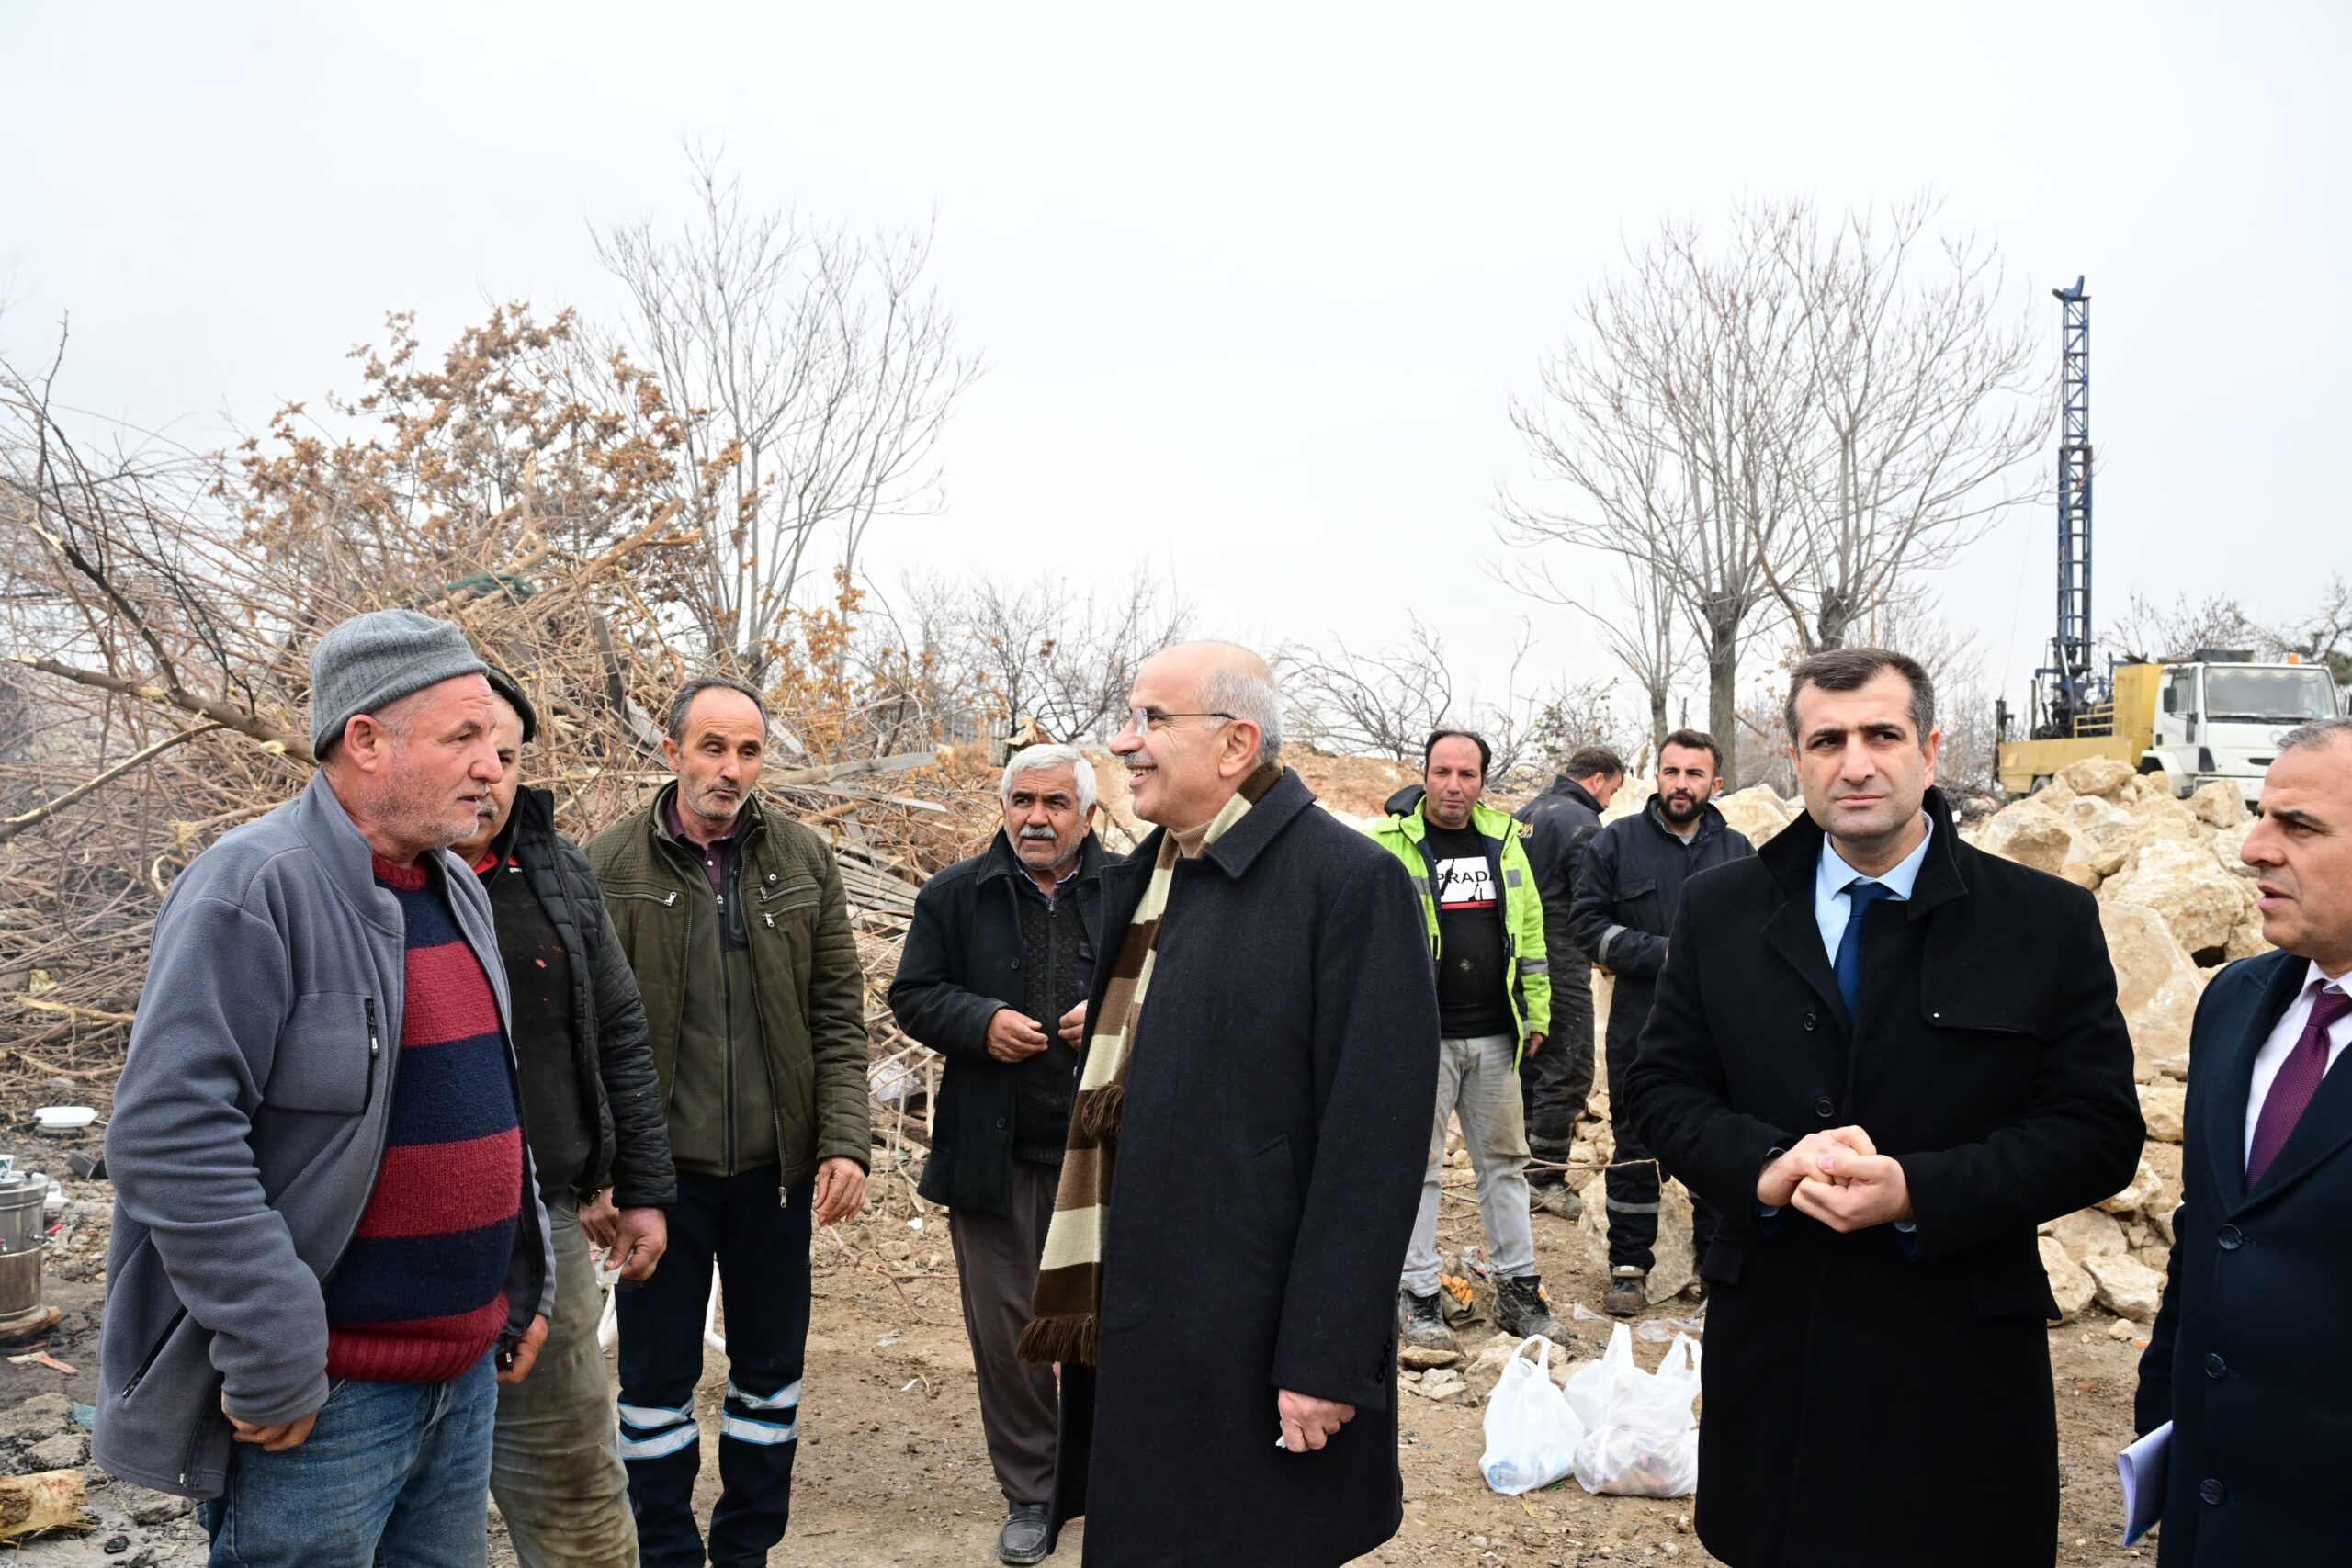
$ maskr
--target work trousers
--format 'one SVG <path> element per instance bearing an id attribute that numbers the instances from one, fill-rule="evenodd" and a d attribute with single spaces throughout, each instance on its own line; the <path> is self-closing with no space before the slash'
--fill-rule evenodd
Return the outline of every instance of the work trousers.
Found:
<path id="1" fill-rule="evenodd" d="M 1627 1114 L 1626 1077 L 1636 1053 L 1638 1031 L 1611 1029 L 1607 1042 L 1606 1060 L 1614 1153 L 1605 1180 L 1609 1262 L 1611 1268 L 1635 1267 L 1646 1273 L 1654 1265 L 1662 1182 L 1673 1176 L 1641 1142 Z M 1713 1210 L 1694 1192 L 1690 1194 L 1692 1209 L 1694 1262 L 1702 1258 L 1717 1224 Z"/>
<path id="2" fill-rule="evenodd" d="M 1505 1034 L 1469 1038 L 1442 1038 L 1440 1042 L 1437 1100 L 1419 1207 L 1402 1273 L 1402 1284 L 1414 1294 L 1427 1296 L 1438 1291 L 1442 1262 L 1436 1241 L 1448 1119 L 1458 1114 L 1476 1175 L 1478 1201 L 1496 1278 L 1520 1278 L 1535 1272 L 1533 1240 L 1524 1167 L 1528 1155 L 1514 1057 L 1517 1043 Z"/>
<path id="3" fill-rule="evenodd" d="M 1017 1341 L 1031 1317 L 1037 1272 L 1060 1175 L 1056 1167 L 1016 1159 L 1012 1166 L 1010 1213 L 1001 1216 L 967 1209 L 951 1211 L 950 1230 L 959 1277 L 964 1318 L 975 1364 L 983 1427 L 994 1475 L 1009 1505 L 1046 1504 L 1051 1499 L 1057 1419 L 1057 1390 L 1051 1368 L 1021 1363 L 1016 1355 Z"/>
<path id="4" fill-rule="evenodd" d="M 1573 949 L 1552 960 L 1552 1029 L 1540 1050 L 1524 1057 L 1519 1069 L 1529 1155 L 1536 1162 L 1564 1166 L 1570 1158 L 1577 1121 L 1585 1113 L 1595 1079 L 1595 1041 L 1590 965 Z M 1567 1179 L 1565 1171 L 1537 1170 L 1528 1176 L 1532 1184 L 1559 1185 Z"/>
<path id="5" fill-rule="evenodd" d="M 545 1342 L 526 1380 L 499 1388 L 490 1487 L 522 1568 L 633 1568 L 639 1560 L 625 1470 L 616 1451 L 614 1416 L 604 1356 L 595 1340 L 603 1303 L 587 1239 L 579 1225 L 576 1198 L 546 1199 L 557 1278 L 556 1303 Z"/>
<path id="6" fill-rule="evenodd" d="M 694 1396 L 703 1371 L 705 1315 L 714 1266 L 719 1275 L 729 1373 L 717 1447 L 722 1488 L 708 1531 L 708 1562 L 729 1568 L 762 1563 L 786 1529 L 810 1306 L 810 1184 L 796 1188 L 779 1203 L 780 1169 L 770 1167 L 723 1178 L 679 1170 L 667 1249 L 650 1280 L 619 1293 L 619 1438 L 643 1564 L 650 1568 L 701 1568 L 707 1558 L 693 1510 L 693 1493 L 701 1458 Z"/>

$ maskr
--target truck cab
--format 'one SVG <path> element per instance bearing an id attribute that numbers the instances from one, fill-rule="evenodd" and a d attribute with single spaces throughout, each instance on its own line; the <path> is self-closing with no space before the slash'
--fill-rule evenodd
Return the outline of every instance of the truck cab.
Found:
<path id="1" fill-rule="evenodd" d="M 2278 741 L 2293 727 L 2338 713 L 2337 694 L 2329 669 L 2315 663 L 2256 664 L 2248 654 L 2201 649 L 2194 660 L 2165 663 L 2161 668 L 2152 736 L 2139 763 L 2143 772 L 2165 771 L 2177 795 L 2185 797 L 2199 785 L 2220 778 L 2235 782 L 2250 805 L 2259 797 L 2265 771 L 2276 756 Z"/>

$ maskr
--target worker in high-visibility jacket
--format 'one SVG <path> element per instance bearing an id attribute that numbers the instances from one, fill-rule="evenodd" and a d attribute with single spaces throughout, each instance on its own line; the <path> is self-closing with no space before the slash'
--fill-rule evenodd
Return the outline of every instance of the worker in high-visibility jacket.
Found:
<path id="1" fill-rule="evenodd" d="M 1440 1002 L 1440 1068 L 1421 1202 L 1404 1267 L 1399 1297 L 1400 1357 L 1410 1366 L 1446 1365 L 1461 1354 L 1442 1310 L 1436 1233 L 1447 1122 L 1458 1114 L 1473 1164 L 1495 1282 L 1494 1322 L 1504 1333 L 1569 1337 L 1551 1314 L 1536 1271 L 1525 1168 L 1529 1156 L 1518 1074 L 1521 1053 L 1540 1051 L 1550 1026 L 1551 994 L 1540 889 L 1521 839 L 1529 829 L 1504 813 L 1480 804 L 1492 751 L 1484 739 L 1465 731 L 1438 730 L 1425 745 L 1423 785 L 1388 802 L 1392 814 L 1372 831 L 1401 861 L 1419 890 Z"/>

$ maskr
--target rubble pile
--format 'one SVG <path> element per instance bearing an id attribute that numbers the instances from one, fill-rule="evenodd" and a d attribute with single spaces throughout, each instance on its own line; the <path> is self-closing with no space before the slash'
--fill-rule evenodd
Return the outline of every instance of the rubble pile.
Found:
<path id="1" fill-rule="evenodd" d="M 1990 852 L 2065 877 L 2096 894 L 2130 1037 L 2148 1142 L 2134 1182 L 2099 1205 L 2042 1226 L 2039 1247 L 2064 1323 L 2095 1303 L 2132 1325 L 2152 1324 L 2161 1301 L 2174 1210 L 2179 1200 L 2180 1144 L 2191 1024 L 2203 987 L 2223 963 L 2265 953 L 2253 871 L 2238 856 L 2251 816 L 2234 784 L 2216 781 L 2178 800 L 2164 773 L 2140 774 L 2119 760 L 2097 759 L 2073 764 L 2039 793 L 2011 803 L 1964 835 Z"/>

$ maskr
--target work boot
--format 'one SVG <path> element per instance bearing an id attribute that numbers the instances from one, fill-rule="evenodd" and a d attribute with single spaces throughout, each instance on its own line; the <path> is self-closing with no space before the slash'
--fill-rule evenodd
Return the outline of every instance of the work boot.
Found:
<path id="1" fill-rule="evenodd" d="M 1497 1287 L 1493 1316 L 1498 1328 L 1509 1335 L 1521 1338 L 1540 1334 L 1558 1344 L 1573 1343 L 1573 1337 L 1552 1314 L 1538 1276 L 1531 1274 L 1501 1280 Z"/>
<path id="2" fill-rule="evenodd" d="M 1460 1349 L 1453 1334 L 1445 1323 L 1438 1293 L 1421 1295 L 1401 1288 L 1398 1300 L 1399 1360 L 1404 1367 L 1413 1369 L 1450 1366 L 1460 1360 Z"/>
<path id="3" fill-rule="evenodd" d="M 1637 1315 L 1646 1306 L 1645 1270 L 1634 1266 L 1618 1266 L 1611 1269 L 1611 1281 L 1602 1299 L 1602 1311 L 1612 1317 L 1628 1318 Z"/>
<path id="4" fill-rule="evenodd" d="M 1008 1564 L 1034 1564 L 1042 1561 L 1048 1553 L 1048 1506 L 1044 1504 L 1013 1505 L 1000 1532 L 997 1547 L 1001 1562 Z"/>
<path id="5" fill-rule="evenodd" d="M 1563 1182 L 1537 1182 L 1530 1181 L 1531 1211 L 1552 1213 L 1572 1223 L 1579 1219 L 1582 1212 L 1581 1198 Z"/>

